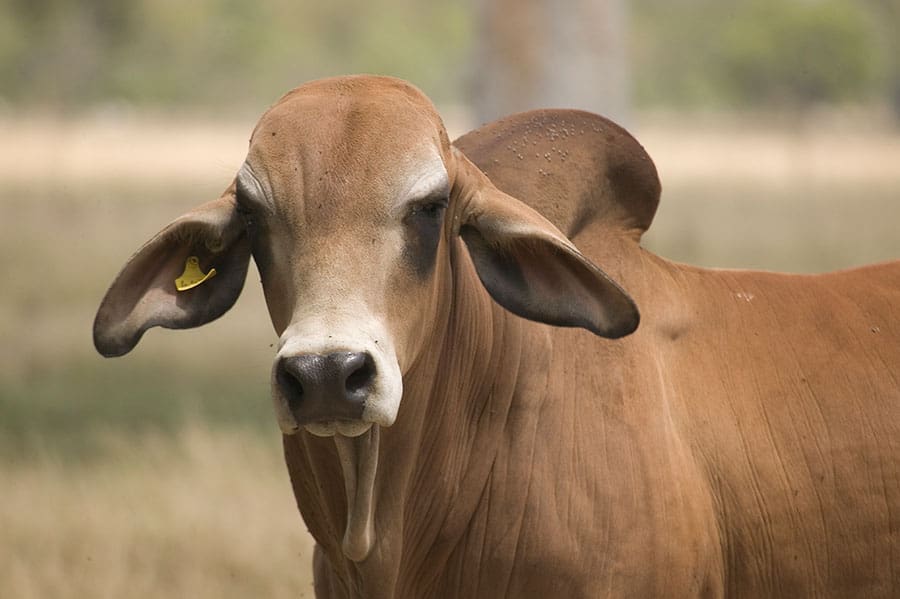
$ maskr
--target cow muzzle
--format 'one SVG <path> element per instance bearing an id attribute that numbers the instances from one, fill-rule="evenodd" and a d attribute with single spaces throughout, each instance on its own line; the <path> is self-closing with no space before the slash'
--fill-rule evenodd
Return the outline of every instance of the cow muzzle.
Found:
<path id="1" fill-rule="evenodd" d="M 303 354 L 280 357 L 276 362 L 274 370 L 274 381 L 286 403 L 289 410 L 297 424 L 319 434 L 333 434 L 338 431 L 347 436 L 356 436 L 363 433 L 368 427 L 361 427 L 366 400 L 374 388 L 377 372 L 372 356 L 367 352 L 352 352 L 346 351 L 326 354 Z"/>
<path id="2" fill-rule="evenodd" d="M 272 391 L 280 427 L 285 434 L 294 434 L 302 428 L 318 436 L 333 436 L 356 437 L 368 431 L 372 425 L 390 426 L 395 420 L 402 393 L 402 384 L 400 370 L 388 339 L 383 335 L 365 335 L 352 340 L 335 333 L 323 335 L 330 343 L 319 344 L 293 330 L 282 336 L 282 344 L 274 363 L 272 374 Z"/>

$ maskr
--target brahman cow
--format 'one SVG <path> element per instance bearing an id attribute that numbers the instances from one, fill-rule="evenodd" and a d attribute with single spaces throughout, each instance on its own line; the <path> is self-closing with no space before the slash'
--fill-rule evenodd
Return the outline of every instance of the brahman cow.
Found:
<path id="1" fill-rule="evenodd" d="M 280 339 L 272 373 L 272 394 L 297 504 L 317 544 L 314 566 L 317 597 L 445 597 L 898 597 L 900 588 L 900 374 L 900 261 L 816 276 L 704 269 L 668 262 L 639 246 L 657 208 L 660 188 L 654 164 L 627 132 L 600 116 L 569 110 L 532 111 L 490 124 L 451 143 L 433 105 L 411 85 L 391 78 L 360 76 L 314 81 L 291 91 L 264 114 L 251 137 L 247 159 L 223 195 L 175 220 L 130 259 L 102 301 L 94 326 L 95 347 L 107 357 L 128 353 L 148 327 L 186 328 L 202 325 L 226 312 L 240 294 L 251 254 L 259 268 L 271 320 Z"/>

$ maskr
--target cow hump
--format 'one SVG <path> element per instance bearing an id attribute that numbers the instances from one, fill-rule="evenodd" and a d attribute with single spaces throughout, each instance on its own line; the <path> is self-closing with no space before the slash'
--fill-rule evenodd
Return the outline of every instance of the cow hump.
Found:
<path id="1" fill-rule="evenodd" d="M 454 144 L 488 176 L 503 191 L 523 201 L 544 215 L 571 239 L 592 224 L 600 222 L 607 228 L 619 230 L 637 240 L 650 226 L 658 205 L 661 188 L 655 166 L 644 148 L 624 129 L 604 117 L 579 110 L 545 109 L 516 114 L 487 124 L 457 139 Z"/>

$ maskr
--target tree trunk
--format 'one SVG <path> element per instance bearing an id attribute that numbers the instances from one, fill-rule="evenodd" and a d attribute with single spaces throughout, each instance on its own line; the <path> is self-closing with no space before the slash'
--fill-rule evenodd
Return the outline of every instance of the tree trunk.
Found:
<path id="1" fill-rule="evenodd" d="M 482 123 L 513 112 L 545 107 L 585 109 L 608 117 L 620 123 L 628 119 L 628 78 L 626 60 L 627 9 L 623 0 L 573 0 L 569 2 L 554 0 L 479 0 L 477 49 L 473 67 L 475 115 Z"/>

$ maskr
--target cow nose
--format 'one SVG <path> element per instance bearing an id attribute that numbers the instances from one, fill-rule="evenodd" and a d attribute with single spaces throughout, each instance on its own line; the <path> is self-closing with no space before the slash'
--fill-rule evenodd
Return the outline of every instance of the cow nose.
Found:
<path id="1" fill-rule="evenodd" d="M 329 354 L 305 354 L 281 357 L 276 366 L 275 379 L 294 417 L 300 425 L 311 423 L 339 420 L 361 420 L 365 403 L 375 379 L 376 370 L 373 358 L 368 352 L 337 352 Z"/>

